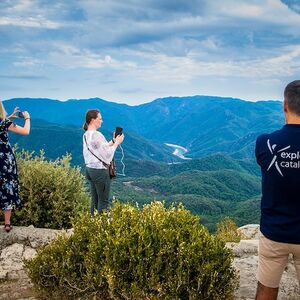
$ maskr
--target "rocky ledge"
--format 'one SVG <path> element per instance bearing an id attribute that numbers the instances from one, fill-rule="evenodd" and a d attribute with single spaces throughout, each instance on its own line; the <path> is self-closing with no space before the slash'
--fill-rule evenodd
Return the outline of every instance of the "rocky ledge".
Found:
<path id="1" fill-rule="evenodd" d="M 33 300 L 37 299 L 34 294 L 31 283 L 26 274 L 23 267 L 23 258 L 29 259 L 35 256 L 38 247 L 48 242 L 62 231 L 46 229 L 40 229 L 30 226 L 28 227 L 14 227 L 10 233 L 7 233 L 2 230 L 0 232 L 0 300 L 13 299 Z M 254 224 L 241 227 L 240 229 L 245 239 L 237 243 L 227 243 L 227 246 L 234 252 L 234 267 L 238 270 L 240 278 L 240 284 L 239 288 L 236 292 L 236 300 L 249 300 L 255 298 L 256 284 L 256 280 L 255 276 L 258 260 L 257 252 L 258 246 L 259 226 Z M 289 263 L 283 275 L 278 299 L 283 300 L 293 300 L 300 299 L 299 289 L 294 268 L 291 257 Z"/>
<path id="2" fill-rule="evenodd" d="M 258 224 L 250 224 L 239 228 L 240 231 L 244 239 L 237 243 L 227 243 L 227 246 L 233 250 L 234 258 L 234 267 L 238 270 L 240 278 L 240 284 L 239 288 L 236 292 L 236 299 L 243 300 L 251 300 L 255 299 L 257 281 L 256 278 L 256 274 L 258 263 L 258 241 L 260 233 Z M 297 277 L 293 263 L 292 257 L 290 257 L 289 262 L 283 274 L 279 291 L 278 300 L 299 300 L 300 296 Z"/>

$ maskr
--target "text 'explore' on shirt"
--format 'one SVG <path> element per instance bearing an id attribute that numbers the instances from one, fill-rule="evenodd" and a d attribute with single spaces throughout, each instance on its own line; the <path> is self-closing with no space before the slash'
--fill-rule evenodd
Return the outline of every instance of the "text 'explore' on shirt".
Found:
<path id="1" fill-rule="evenodd" d="M 113 158 L 114 154 L 116 148 L 114 146 L 110 146 L 103 134 L 98 131 L 94 130 L 87 130 L 83 136 L 83 153 L 85 164 L 88 168 L 102 169 L 106 169 L 102 162 L 93 155 L 94 154 L 102 160 L 109 165 Z M 87 149 L 90 148 L 91 152 Z M 84 141 L 86 137 L 86 142 Z M 87 141 L 87 146 L 86 144 Z"/>
<path id="2" fill-rule="evenodd" d="M 257 162 L 261 166 L 262 180 L 261 218 L 261 232 L 268 238 L 274 241 L 287 243 L 300 244 L 300 125 L 296 124 L 287 124 L 281 129 L 270 134 L 266 134 L 262 135 L 257 138 L 255 151 Z"/>

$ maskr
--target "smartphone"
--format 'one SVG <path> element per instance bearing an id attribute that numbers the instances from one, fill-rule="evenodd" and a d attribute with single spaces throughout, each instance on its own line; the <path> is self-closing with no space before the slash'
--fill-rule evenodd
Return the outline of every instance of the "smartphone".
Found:
<path id="1" fill-rule="evenodd" d="M 123 128 L 119 127 L 116 127 L 114 138 L 115 137 L 119 136 L 117 135 L 122 135 L 123 131 Z"/>
<path id="2" fill-rule="evenodd" d="M 17 117 L 22 118 L 24 118 L 24 116 L 23 112 L 19 111 L 17 114 Z"/>

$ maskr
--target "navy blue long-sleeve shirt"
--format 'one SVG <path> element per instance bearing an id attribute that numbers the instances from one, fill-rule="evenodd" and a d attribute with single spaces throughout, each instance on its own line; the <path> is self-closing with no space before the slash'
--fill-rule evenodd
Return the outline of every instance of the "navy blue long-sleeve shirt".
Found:
<path id="1" fill-rule="evenodd" d="M 287 124 L 281 129 L 272 133 L 262 135 L 257 138 L 255 151 L 257 162 L 261 166 L 262 181 L 261 218 L 260 227 L 261 232 L 268 238 L 274 241 L 287 243 L 300 244 L 300 125 L 296 124 Z"/>

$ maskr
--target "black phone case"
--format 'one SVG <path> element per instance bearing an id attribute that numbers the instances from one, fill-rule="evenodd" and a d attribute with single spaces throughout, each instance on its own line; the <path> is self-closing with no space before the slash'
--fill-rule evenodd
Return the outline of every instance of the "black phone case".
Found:
<path id="1" fill-rule="evenodd" d="M 123 132 L 123 128 L 119 127 L 116 127 L 115 133 L 115 137 L 122 134 Z"/>

